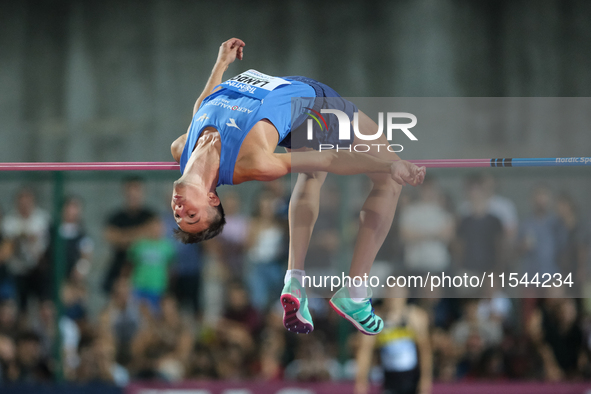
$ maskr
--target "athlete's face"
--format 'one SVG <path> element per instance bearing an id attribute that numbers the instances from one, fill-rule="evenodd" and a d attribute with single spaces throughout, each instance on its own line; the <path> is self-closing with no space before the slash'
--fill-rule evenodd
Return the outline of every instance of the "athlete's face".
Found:
<path id="1" fill-rule="evenodd" d="M 171 204 L 175 220 L 181 230 L 190 233 L 197 233 L 204 230 L 210 226 L 210 216 L 211 212 L 214 207 L 214 202 L 208 192 L 193 184 L 180 181 L 175 181 L 173 189 Z"/>

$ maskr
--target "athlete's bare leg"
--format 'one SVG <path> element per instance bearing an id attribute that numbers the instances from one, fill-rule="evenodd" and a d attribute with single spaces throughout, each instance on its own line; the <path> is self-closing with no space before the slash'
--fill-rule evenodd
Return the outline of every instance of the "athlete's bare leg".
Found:
<path id="1" fill-rule="evenodd" d="M 360 212 L 359 221 L 359 229 L 356 240 L 349 274 L 350 278 L 363 277 L 369 273 L 375 258 L 389 231 L 392 223 L 400 193 L 405 180 L 395 175 L 401 181 L 401 185 L 393 180 L 391 174 L 381 174 L 367 174 L 372 182 L 372 188 Z M 370 301 L 372 293 L 368 283 L 363 284 L 353 279 L 334 294 L 330 301 L 331 307 L 340 315 L 349 321 L 365 335 L 375 335 L 380 333 L 384 326 L 383 320 L 375 314 Z M 383 134 L 377 141 L 380 146 L 373 144 L 372 149 L 367 153 L 385 160 L 399 160 L 398 156 L 393 152 L 388 151 L 388 142 Z M 374 135 L 378 128 L 375 122 L 359 110 L 359 131 L 363 134 Z M 425 170 L 421 168 L 411 181 L 412 184 L 421 183 Z M 363 142 L 356 136 L 353 142 L 353 146 Z M 391 168 L 410 165 L 407 163 L 399 163 Z"/>
<path id="2" fill-rule="evenodd" d="M 402 186 L 393 180 L 389 174 L 367 174 L 372 182 L 372 188 L 360 212 L 359 221 L 359 228 L 349 273 L 350 277 L 361 276 L 369 273 L 377 254 L 390 230 L 393 220 Z M 288 269 L 295 269 L 304 270 L 305 264 L 305 259 L 314 225 L 318 216 L 320 191 L 327 174 L 322 171 L 309 174 L 299 174 L 291 197 L 289 213 L 290 233 L 290 248 L 288 264 Z M 400 160 L 398 155 L 387 150 L 388 141 L 383 134 L 375 143 L 382 144 L 378 152 L 377 147 L 367 153 L 375 156 L 390 160 Z M 363 112 L 359 111 L 359 128 L 362 134 L 375 134 L 378 128 L 377 124 Z M 353 145 L 364 142 L 355 137 Z"/>
<path id="3" fill-rule="evenodd" d="M 284 309 L 283 323 L 288 330 L 300 333 L 310 333 L 314 328 L 308 308 L 308 301 L 301 283 L 294 279 L 293 275 L 303 275 L 305 260 L 313 228 L 318 216 L 320 191 L 327 173 L 321 173 L 299 174 L 292 195 L 289 212 L 290 232 L 290 245 L 288 269 L 281 297 L 281 302 Z M 372 188 L 360 212 L 359 227 L 349 274 L 350 277 L 363 276 L 369 273 L 375 258 L 389 231 L 392 223 L 402 186 L 392 179 L 391 174 L 367 174 L 372 182 Z M 371 306 L 366 300 L 371 297 L 369 290 L 364 286 L 352 288 L 349 283 L 334 295 L 330 302 L 331 306 L 342 316 L 353 323 L 362 332 L 371 336 L 379 333 L 383 327 L 383 320 L 375 315 Z M 381 148 L 367 153 L 388 160 L 400 160 L 396 154 L 387 150 L 388 142 L 383 134 L 377 141 Z M 360 111 L 359 116 L 359 127 L 362 134 L 375 134 L 378 128 L 376 123 Z M 356 136 L 352 145 L 363 143 Z"/>
<path id="4" fill-rule="evenodd" d="M 363 277 L 364 274 L 368 274 L 373 264 L 374 260 L 386 237 L 392 224 L 402 186 L 393 180 L 389 174 L 367 174 L 372 182 L 372 188 L 360 212 L 359 219 L 359 228 L 349 273 L 350 277 L 358 276 Z M 396 153 L 390 152 L 386 149 L 389 143 L 384 134 L 374 143 L 383 144 L 378 151 L 375 146 L 367 153 L 381 158 L 391 160 L 400 160 Z M 375 134 L 379 126 L 363 112 L 359 111 L 359 131 L 363 134 Z M 352 144 L 365 143 L 356 137 Z"/>
<path id="5" fill-rule="evenodd" d="M 319 206 L 320 190 L 327 176 L 327 172 L 315 172 L 313 173 L 302 173 L 298 174 L 296 183 L 290 200 L 289 213 L 289 248 L 288 269 L 293 269 L 304 270 L 305 260 L 311 236 L 319 211 Z"/>
<path id="6" fill-rule="evenodd" d="M 308 309 L 308 301 L 303 280 L 305 260 L 310 240 L 316 220 L 318 216 L 320 191 L 326 177 L 326 172 L 315 172 L 311 173 L 299 173 L 290 199 L 289 214 L 289 248 L 288 269 L 285 279 L 285 283 L 280 300 L 284 310 L 283 323 L 286 329 L 293 332 L 306 334 L 312 332 L 314 328 L 311 316 Z"/>

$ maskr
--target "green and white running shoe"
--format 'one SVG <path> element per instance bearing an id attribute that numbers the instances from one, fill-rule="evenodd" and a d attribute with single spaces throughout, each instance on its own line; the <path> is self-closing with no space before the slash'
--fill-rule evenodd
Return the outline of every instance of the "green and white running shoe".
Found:
<path id="1" fill-rule="evenodd" d="M 383 328 L 383 321 L 379 316 L 375 315 L 371 302 L 372 293 L 371 288 L 368 288 L 368 297 L 359 302 L 355 302 L 351 298 L 347 287 L 343 287 L 333 295 L 330 301 L 331 307 L 340 315 L 352 323 L 358 330 L 367 335 L 375 335 L 381 332 Z"/>
<path id="2" fill-rule="evenodd" d="M 283 320 L 284 326 L 288 331 L 306 334 L 312 332 L 314 328 L 311 316 L 308 309 L 308 300 L 305 290 L 301 285 L 298 279 L 292 277 L 289 282 L 284 287 L 280 300 L 284 310 Z"/>

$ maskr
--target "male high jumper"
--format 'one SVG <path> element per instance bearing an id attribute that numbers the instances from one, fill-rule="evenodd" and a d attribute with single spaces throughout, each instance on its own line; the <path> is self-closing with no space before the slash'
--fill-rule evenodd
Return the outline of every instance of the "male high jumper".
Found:
<path id="1" fill-rule="evenodd" d="M 362 142 L 355 134 L 349 141 L 338 140 L 336 115 L 329 116 L 326 129 L 316 133 L 308 147 L 292 143 L 306 133 L 304 126 L 307 110 L 334 109 L 344 112 L 352 119 L 357 108 L 326 85 L 305 77 L 273 77 L 251 70 L 222 84 L 223 73 L 236 58 L 242 60 L 245 42 L 233 37 L 221 45 L 213 71 L 202 93 L 194 105 L 192 121 L 187 132 L 172 143 L 171 154 L 180 165 L 182 175 L 174 184 L 171 206 L 178 225 L 177 238 L 186 243 L 194 243 L 212 238 L 221 232 L 225 222 L 223 208 L 216 192 L 216 186 L 238 184 L 248 181 L 271 181 L 293 172 L 299 174 L 291 198 L 289 211 L 290 233 L 290 250 L 284 288 L 280 298 L 284 309 L 284 326 L 292 332 L 307 333 L 313 330 L 306 293 L 302 285 L 305 258 L 313 228 L 318 215 L 320 189 L 328 173 L 343 175 L 366 174 L 372 180 L 372 188 L 360 212 L 359 228 L 349 273 L 351 278 L 368 274 L 378 251 L 390 229 L 401 189 L 404 184 L 419 185 L 424 180 L 426 169 L 400 159 L 396 154 L 384 148 L 359 154 L 353 150 L 318 150 L 318 144 L 341 144 L 347 142 L 354 146 Z M 365 282 L 360 287 L 350 282 L 334 294 L 330 302 L 332 307 L 365 334 L 376 335 L 383 327 L 382 319 L 374 314 L 371 304 L 371 290 Z M 378 124 L 358 110 L 359 131 L 363 134 L 376 134 Z M 386 137 L 382 135 L 374 143 L 389 146 Z M 277 146 L 286 147 L 287 153 L 274 153 Z"/>

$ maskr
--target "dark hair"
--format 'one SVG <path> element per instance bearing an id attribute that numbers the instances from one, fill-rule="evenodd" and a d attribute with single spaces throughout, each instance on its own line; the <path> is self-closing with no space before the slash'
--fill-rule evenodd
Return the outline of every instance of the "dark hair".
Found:
<path id="1" fill-rule="evenodd" d="M 466 184 L 468 187 L 479 186 L 483 186 L 484 184 L 484 177 L 482 173 L 473 173 L 468 175 L 465 179 Z"/>
<path id="2" fill-rule="evenodd" d="M 62 199 L 62 208 L 63 208 L 73 202 L 78 202 L 81 206 L 83 203 L 82 199 L 80 196 L 72 194 L 67 196 Z"/>
<path id="3" fill-rule="evenodd" d="M 191 233 L 184 231 L 179 228 L 174 228 L 174 237 L 181 242 L 185 244 L 193 244 L 208 240 L 220 234 L 221 233 L 226 222 L 225 218 L 225 214 L 220 200 L 220 204 L 216 207 L 217 213 L 215 217 L 209 227 L 197 233 Z"/>
<path id="4" fill-rule="evenodd" d="M 91 348 L 94 344 L 96 339 L 96 335 L 94 333 L 90 332 L 83 335 L 82 335 L 79 341 L 78 346 L 78 351 L 80 351 L 84 349 Z"/>
<path id="5" fill-rule="evenodd" d="M 123 178 L 122 181 L 123 184 L 126 185 L 133 183 L 145 183 L 145 179 L 143 177 L 136 175 L 131 175 Z"/>
<path id="6" fill-rule="evenodd" d="M 27 342 L 31 341 L 39 343 L 41 342 L 41 338 L 36 332 L 29 330 L 26 331 L 21 332 L 16 336 L 15 340 L 16 344 L 22 343 L 23 342 Z"/>
<path id="7" fill-rule="evenodd" d="M 36 195 L 31 186 L 27 185 L 25 185 L 18 189 L 15 195 L 15 200 L 17 200 L 24 195 L 29 194 L 27 195 L 31 195 L 34 199 L 36 199 Z"/>

